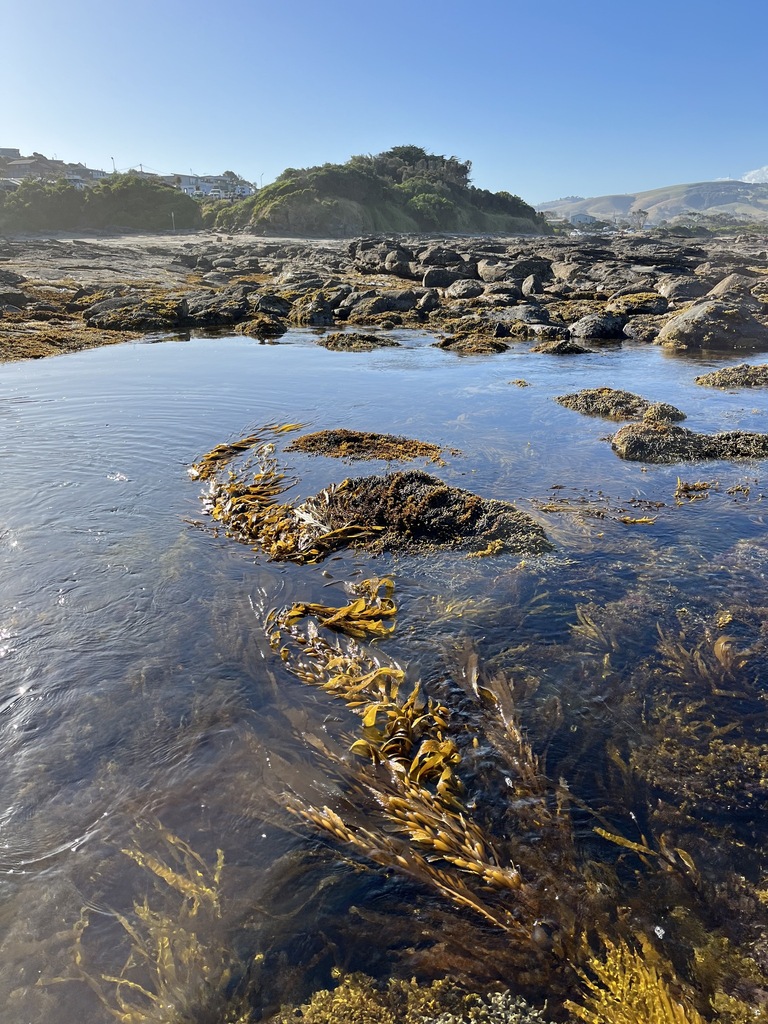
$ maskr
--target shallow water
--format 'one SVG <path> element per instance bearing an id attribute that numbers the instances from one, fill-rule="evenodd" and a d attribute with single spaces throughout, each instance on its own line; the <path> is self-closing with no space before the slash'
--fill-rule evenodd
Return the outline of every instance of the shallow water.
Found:
<path id="1" fill-rule="evenodd" d="M 92 909 L 88 950 L 94 975 L 118 972 L 127 954 L 112 912 L 126 913 L 153 885 L 121 849 L 154 842 L 152 823 L 159 820 L 211 862 L 222 848 L 230 942 L 250 957 L 266 941 L 300 959 L 301 938 L 328 924 L 356 898 L 387 899 L 387 890 L 324 862 L 332 898 L 308 903 L 312 917 L 290 915 L 301 901 L 301 882 L 284 883 L 272 867 L 317 845 L 300 827 L 288 831 L 268 794 L 270 771 L 301 772 L 301 745 L 286 728 L 344 729 L 343 712 L 281 671 L 264 637 L 259 609 L 303 599 L 340 603 L 344 580 L 389 573 L 396 580 L 397 632 L 381 648 L 428 682 L 445 674 L 446 649 L 466 635 L 490 664 L 540 676 L 537 700 L 565 693 L 563 662 L 595 667 L 601 658 L 573 634 L 578 605 L 604 608 L 627 602 L 627 662 L 642 660 L 657 638 L 647 619 L 633 631 L 633 610 L 655 601 L 659 620 L 699 619 L 759 600 L 765 577 L 764 466 L 750 462 L 647 467 L 618 460 L 606 439 L 618 425 L 563 409 L 552 396 L 607 384 L 683 408 L 693 430 L 768 430 L 768 401 L 763 391 L 723 392 L 694 385 L 693 377 L 725 362 L 668 356 L 655 347 L 631 346 L 568 358 L 533 354 L 523 344 L 502 355 L 461 359 L 432 347 L 428 335 L 395 333 L 404 347 L 360 354 L 328 352 L 299 330 L 273 346 L 238 337 L 123 345 L 0 368 L 0 570 L 4 612 L 0 625 L 0 745 L 0 1001 L 17 1021 L 102 1022 L 105 1010 L 86 983 L 50 983 L 72 974 L 75 927 L 85 906 Z M 339 427 L 403 434 L 462 450 L 435 472 L 451 484 L 513 502 L 542 523 L 557 547 L 548 557 L 469 560 L 455 552 L 412 558 L 340 553 L 318 566 L 275 565 L 260 560 L 246 547 L 210 533 L 187 468 L 203 451 L 266 423 L 299 421 L 312 430 Z M 383 465 L 285 455 L 302 496 L 357 472 L 382 471 Z M 717 482 L 706 501 L 675 504 L 677 478 Z M 581 752 L 577 735 L 570 750 L 558 739 L 550 756 L 578 775 Z M 612 718 L 609 679 L 580 714 Z M 650 525 L 621 522 L 649 516 Z"/>

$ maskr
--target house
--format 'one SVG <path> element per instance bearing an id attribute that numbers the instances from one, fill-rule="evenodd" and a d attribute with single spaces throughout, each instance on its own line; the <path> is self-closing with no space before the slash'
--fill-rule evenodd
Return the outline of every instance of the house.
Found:
<path id="1" fill-rule="evenodd" d="M 583 226 L 597 223 L 598 218 L 585 213 L 575 213 L 570 216 L 570 223 L 574 226 Z"/>
<path id="2" fill-rule="evenodd" d="M 20 159 L 21 155 L 19 149 L 8 148 L 4 148 L 0 147 L 0 159 Z"/>

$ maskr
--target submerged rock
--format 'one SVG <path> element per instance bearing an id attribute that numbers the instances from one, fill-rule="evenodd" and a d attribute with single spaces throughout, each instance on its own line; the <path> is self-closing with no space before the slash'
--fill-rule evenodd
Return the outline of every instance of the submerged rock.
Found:
<path id="1" fill-rule="evenodd" d="M 696 433 L 690 430 L 665 423 L 643 423 L 624 426 L 612 438 L 612 447 L 621 458 L 631 461 L 668 464 L 686 461 L 729 460 L 746 458 L 759 459 L 768 458 L 768 434 L 739 431 L 725 432 L 712 435 Z"/>
<path id="2" fill-rule="evenodd" d="M 721 388 L 744 387 L 761 387 L 768 386 L 768 364 L 755 365 L 742 364 L 732 367 L 728 367 L 706 374 L 695 377 L 695 383 L 705 386 Z"/>
<path id="3" fill-rule="evenodd" d="M 631 392 L 607 387 L 584 389 L 580 392 L 555 397 L 555 401 L 567 408 L 589 415 L 616 420 L 629 420 L 647 417 L 656 420 L 676 421 L 685 419 L 685 414 L 674 406 L 666 403 L 653 403 Z"/>

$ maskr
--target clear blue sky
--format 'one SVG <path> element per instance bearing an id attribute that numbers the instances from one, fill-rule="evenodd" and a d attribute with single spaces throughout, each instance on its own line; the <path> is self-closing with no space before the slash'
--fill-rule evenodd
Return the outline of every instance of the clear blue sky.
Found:
<path id="1" fill-rule="evenodd" d="M 229 168 L 256 182 L 268 183 L 287 166 L 304 167 L 408 144 L 473 161 L 473 181 L 478 187 L 511 191 L 534 203 L 571 194 L 588 196 L 740 175 L 768 163 L 768 6 L 767 0 L 647 0 L 631 3 L 620 0 L 476 0 L 353 0 L 36 0 L 31 4 L 7 0 L 2 4 L 0 74 L 0 144 L 106 169 L 139 166 L 162 172 L 217 173 Z"/>

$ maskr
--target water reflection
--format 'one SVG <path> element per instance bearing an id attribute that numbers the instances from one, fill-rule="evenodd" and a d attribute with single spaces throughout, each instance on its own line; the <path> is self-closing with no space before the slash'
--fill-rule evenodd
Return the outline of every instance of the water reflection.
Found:
<path id="1" fill-rule="evenodd" d="M 462 361 L 413 339 L 411 348 L 362 354 L 327 353 L 299 331 L 280 346 L 260 346 L 244 338 L 112 347 L 53 360 L 2 367 L 3 487 L 0 497 L 0 570 L 3 582 L 0 703 L 0 856 L 2 941 L 0 1000 L 19 1021 L 101 1022 L 105 1007 L 83 982 L 46 984 L 70 976 L 82 907 L 91 907 L 87 949 L 95 974 L 118 972 L 128 954 L 117 914 L 127 914 L 149 885 L 139 866 L 119 852 L 137 841 L 136 826 L 159 820 L 211 865 L 224 850 L 222 932 L 245 961 L 267 947 L 279 965 L 264 1000 L 296 999 L 327 980 L 331 964 L 321 930 L 345 967 L 357 965 L 360 935 L 381 929 L 367 969 L 389 958 L 417 906 L 424 932 L 440 918 L 438 900 L 396 876 L 361 875 L 277 808 L 275 796 L 311 785 L 331 799 L 341 785 L 305 738 L 317 735 L 343 759 L 355 728 L 346 710 L 290 675 L 272 652 L 255 609 L 328 598 L 335 585 L 364 576 L 392 575 L 397 582 L 398 626 L 380 650 L 456 710 L 468 782 L 487 780 L 497 756 L 482 742 L 471 756 L 472 711 L 454 680 L 471 648 L 490 674 L 502 670 L 512 682 L 525 727 L 551 778 L 566 777 L 581 799 L 620 829 L 620 805 L 641 807 L 638 786 L 653 786 L 672 806 L 676 775 L 683 802 L 679 815 L 664 807 L 643 826 L 682 835 L 692 847 L 711 836 L 723 843 L 723 869 L 751 870 L 763 837 L 761 787 L 751 752 L 762 744 L 765 564 L 762 465 L 717 463 L 685 468 L 622 463 L 605 440 L 613 426 L 559 407 L 552 396 L 593 386 L 623 387 L 685 409 L 692 430 L 768 429 L 768 404 L 760 395 L 716 392 L 692 384 L 707 362 L 671 359 L 654 349 L 629 348 L 566 361 L 513 349 L 508 355 Z M 213 445 L 267 422 L 302 420 L 311 430 L 337 426 L 404 434 L 462 450 L 440 473 L 451 484 L 514 502 L 542 523 L 557 549 L 542 558 L 467 559 L 450 551 L 414 559 L 340 552 L 318 567 L 262 563 L 245 547 L 190 525 L 202 521 L 198 486 L 185 475 L 188 464 Z M 750 796 L 706 800 L 695 780 L 708 768 L 689 748 L 708 713 L 721 733 L 723 790 L 740 784 L 733 758 L 748 761 Z M 291 461 L 304 496 L 348 475 L 349 466 L 298 454 Z M 674 495 L 680 474 L 716 482 L 705 501 L 678 505 Z M 575 809 L 579 839 L 597 846 L 590 817 Z M 503 782 L 487 796 L 490 822 L 506 800 Z M 667 730 L 666 760 L 658 758 L 658 734 Z M 141 842 L 163 846 L 145 827 Z"/>

